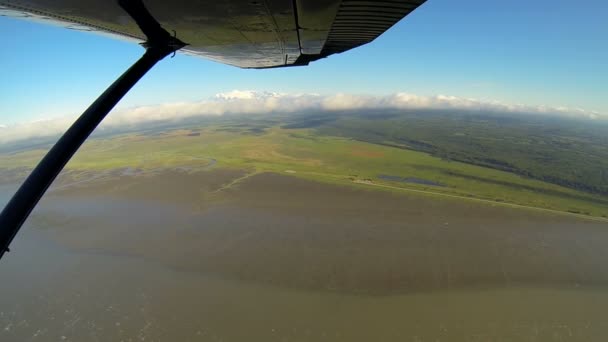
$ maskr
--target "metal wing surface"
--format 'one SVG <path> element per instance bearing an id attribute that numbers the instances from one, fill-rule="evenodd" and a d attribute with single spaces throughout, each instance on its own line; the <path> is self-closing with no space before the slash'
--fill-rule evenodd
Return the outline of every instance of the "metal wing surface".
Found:
<path id="1" fill-rule="evenodd" d="M 172 1 L 160 0 L 145 0 L 144 4 L 155 19 L 169 32 L 174 32 L 179 39 L 188 44 L 181 52 L 244 68 L 264 68 L 305 65 L 312 61 L 352 49 L 372 41 L 425 2 L 425 0 L 400 0 L 378 1 L 344 0 L 179 0 Z M 0 0 L 0 15 L 5 15 L 55 23 L 70 29 L 107 34 L 141 43 L 146 40 L 140 29 L 115 0 Z"/>

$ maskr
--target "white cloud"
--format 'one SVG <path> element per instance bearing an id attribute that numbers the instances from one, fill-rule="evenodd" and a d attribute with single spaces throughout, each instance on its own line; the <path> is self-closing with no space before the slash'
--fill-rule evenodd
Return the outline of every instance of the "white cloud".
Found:
<path id="1" fill-rule="evenodd" d="M 0 125 L 0 144 L 15 142 L 35 138 L 42 137 L 57 136 L 64 132 L 67 127 L 74 121 L 74 118 L 65 117 L 63 118 L 58 118 L 47 120 L 40 120 L 23 123 L 12 125 Z"/>
<path id="2" fill-rule="evenodd" d="M 229 92 L 223 93 L 219 93 L 214 96 L 215 99 L 222 100 L 246 100 L 277 97 L 285 95 L 280 93 L 264 91 L 242 90 L 234 90 Z"/>
<path id="3" fill-rule="evenodd" d="M 402 92 L 384 96 L 341 94 L 330 95 L 306 94 L 290 94 L 244 90 L 235 90 L 230 92 L 217 94 L 213 98 L 197 102 L 178 102 L 124 109 L 112 112 L 101 124 L 100 129 L 110 129 L 156 122 L 173 121 L 200 116 L 217 116 L 226 114 L 277 113 L 288 113 L 319 110 L 334 111 L 376 109 L 427 109 L 484 111 L 503 113 L 531 113 L 595 119 L 608 117 L 599 113 L 578 108 L 572 108 L 510 104 L 444 95 L 422 96 Z M 62 133 L 73 121 L 73 117 L 49 119 L 12 125 L 0 125 L 0 145 L 34 138 L 56 136 Z"/>

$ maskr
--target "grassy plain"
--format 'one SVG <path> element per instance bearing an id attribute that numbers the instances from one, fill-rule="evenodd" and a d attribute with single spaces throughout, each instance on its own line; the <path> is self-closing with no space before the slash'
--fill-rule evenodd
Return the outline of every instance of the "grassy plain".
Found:
<path id="1" fill-rule="evenodd" d="M 185 168 L 188 172 L 212 168 L 243 170 L 248 174 L 268 172 L 280 173 L 322 182 L 396 192 L 416 192 L 428 196 L 446 195 L 487 201 L 506 205 L 513 204 L 553 210 L 595 217 L 608 217 L 608 199 L 604 196 L 589 193 L 525 177 L 514 173 L 446 159 L 423 152 L 360 141 L 350 138 L 320 134 L 312 128 L 284 128 L 280 125 L 270 125 L 262 129 L 243 124 L 219 123 L 213 125 L 191 129 L 175 129 L 143 133 L 133 133 L 89 140 L 66 167 L 66 172 L 74 178 L 89 177 L 91 173 L 128 168 L 145 171 L 169 168 Z M 3 174 L 20 177 L 37 163 L 43 155 L 43 149 L 0 155 L 0 168 Z M 406 181 L 410 179 L 429 181 L 438 185 L 421 184 Z M 225 187 L 238 185 L 238 179 Z"/>
<path id="2" fill-rule="evenodd" d="M 600 120 L 586 120 L 550 117 L 539 115 L 513 115 L 452 112 L 448 113 L 427 111 L 419 112 L 385 112 L 338 116 L 316 127 L 321 134 L 347 137 L 363 141 L 405 148 L 429 153 L 442 158 L 496 169 L 590 193 L 608 196 L 608 122 Z M 307 120 L 299 120 L 291 125 L 306 125 Z"/>

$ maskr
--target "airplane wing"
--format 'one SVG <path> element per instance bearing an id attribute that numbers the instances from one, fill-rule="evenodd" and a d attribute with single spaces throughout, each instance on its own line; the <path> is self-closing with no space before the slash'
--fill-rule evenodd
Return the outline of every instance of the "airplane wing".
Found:
<path id="1" fill-rule="evenodd" d="M 349 50 L 372 41 L 405 16 L 422 4 L 425 0 L 383 0 L 379 1 L 349 0 L 177 0 L 171 1 L 161 0 L 0 0 L 0 14 L 56 23 L 70 29 L 90 31 L 128 39 L 141 43 L 146 49 L 145 53 L 94 101 L 61 137 L 29 175 L 0 214 L 0 259 L 9 249 L 9 245 L 35 206 L 62 169 L 97 126 L 128 91 L 158 62 L 171 53 L 179 51 L 244 68 L 266 68 L 305 65 L 312 61 Z"/>
<path id="2" fill-rule="evenodd" d="M 167 32 L 175 33 L 177 38 L 187 44 L 180 52 L 193 55 L 244 68 L 263 68 L 306 65 L 310 62 L 369 43 L 427 0 L 388 0 L 382 1 L 362 0 L 145 0 L 145 6 Z M 0 15 L 4 15 L 54 23 L 70 29 L 88 31 L 129 39 L 140 43 L 146 40 L 140 29 L 115 1 L 98 0 L 0 0 Z"/>

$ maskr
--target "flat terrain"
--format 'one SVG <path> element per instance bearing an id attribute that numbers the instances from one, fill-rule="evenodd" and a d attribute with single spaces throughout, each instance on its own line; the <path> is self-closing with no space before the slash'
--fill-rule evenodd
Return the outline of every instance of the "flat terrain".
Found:
<path id="1" fill-rule="evenodd" d="M 180 270 L 217 274 L 225 278 L 260 282 L 284 287 L 366 294 L 391 294 L 438 290 L 497 287 L 520 284 L 535 285 L 595 286 L 608 284 L 608 274 L 599 271 L 608 253 L 602 246 L 608 243 L 608 231 L 605 223 L 571 217 L 448 198 L 444 199 L 324 184 L 282 175 L 263 173 L 244 178 L 238 174 L 213 171 L 190 174 L 174 171 L 150 177 L 127 177 L 101 182 L 97 186 L 65 189 L 54 193 L 45 202 L 46 213 L 36 215 L 33 220 L 41 227 L 47 226 L 58 240 L 76 248 L 107 251 L 113 254 L 141 256 Z M 78 208 L 100 207 L 112 213 L 124 205 L 133 209 L 128 212 L 136 218 L 112 217 L 99 211 L 100 219 L 94 220 L 88 215 L 80 217 Z M 147 201 L 161 206 L 160 211 L 148 219 L 131 202 Z M 61 229 L 61 226 L 87 227 L 85 230 Z M 238 179 L 238 183 L 230 187 L 220 186 Z M 204 198 L 203 205 L 197 205 L 196 197 Z M 171 234 L 165 229 L 168 224 L 173 228 Z"/>
<path id="2" fill-rule="evenodd" d="M 202 171 L 171 168 L 124 174 L 102 172 L 89 182 L 71 183 L 66 177 L 45 197 L 13 245 L 13 250 L 1 264 L 0 331 L 1 341 L 46 340 L 81 340 L 344 341 L 395 340 L 428 341 L 603 341 L 608 331 L 603 314 L 608 303 L 608 273 L 606 269 L 608 234 L 605 223 L 562 214 L 449 198 L 375 190 L 367 187 L 323 183 L 275 173 L 251 173 L 213 168 Z"/>
<path id="3" fill-rule="evenodd" d="M 212 167 L 237 170 L 249 174 L 272 172 L 328 183 L 372 188 L 378 190 L 398 192 L 414 190 L 418 193 L 439 194 L 553 210 L 586 216 L 608 218 L 608 198 L 603 191 L 605 169 L 597 168 L 605 163 L 602 157 L 605 145 L 601 140 L 577 144 L 573 152 L 561 151 L 557 142 L 546 141 L 541 144 L 524 146 L 516 138 L 531 130 L 538 136 L 544 131 L 534 131 L 525 124 L 516 137 L 504 138 L 489 145 L 470 141 L 468 151 L 464 143 L 445 141 L 446 125 L 436 128 L 436 139 L 427 141 L 461 151 L 450 155 L 463 155 L 470 152 L 471 159 L 446 157 L 439 147 L 431 148 L 429 143 L 411 138 L 406 145 L 402 136 L 411 136 L 409 126 L 421 125 L 420 120 L 407 121 L 407 117 L 372 119 L 363 120 L 354 114 L 345 118 L 333 115 L 327 123 L 314 116 L 261 119 L 249 118 L 217 119 L 201 127 L 157 129 L 145 132 L 91 139 L 68 165 L 64 176 L 74 181 L 87 180 L 91 177 L 100 177 L 99 171 L 109 174 L 125 174 L 158 170 L 169 167 L 197 171 Z M 0 182 L 19 182 L 44 154 L 44 149 L 31 149 L 10 153 L 0 154 Z M 576 185 L 542 176 L 541 172 L 580 175 L 587 183 Z M 531 162 L 539 156 L 557 159 L 555 164 Z M 489 135 L 477 121 L 472 121 L 469 129 Z M 483 153 L 494 156 L 493 162 L 481 163 Z M 386 132 L 386 126 L 392 123 L 397 132 Z M 493 132 L 499 134 L 505 129 L 501 126 Z M 500 150 L 518 150 L 510 155 Z M 419 135 L 425 129 L 414 130 Z M 387 139 L 379 142 L 380 135 Z M 556 146 L 550 152 L 548 146 Z M 539 151 L 540 146 L 547 151 Z"/>
<path id="4" fill-rule="evenodd" d="M 0 264 L 0 340 L 4 342 L 45 340 L 64 341 L 492 341 L 605 341 L 608 334 L 605 313 L 608 302 L 608 220 L 608 199 L 594 177 L 579 178 L 576 184 L 539 176 L 553 172 L 563 181 L 572 167 L 526 174 L 532 168 L 536 147 L 517 159 L 499 149 L 516 146 L 520 140 L 507 138 L 493 148 L 471 148 L 472 161 L 442 154 L 442 148 L 461 149 L 466 145 L 442 137 L 430 142 L 400 129 L 385 142 L 363 136 L 365 126 L 356 124 L 357 117 L 291 116 L 213 118 L 201 125 L 163 127 L 90 139 L 47 192 Z M 45 147 L 27 148 L 0 153 L 0 203 L 6 202 L 18 184 L 43 155 Z M 594 140 L 595 147 L 576 145 L 589 156 L 601 155 L 602 143 Z M 559 146 L 545 153 L 575 163 Z M 580 173 L 597 174 L 594 162 L 592 168 L 581 164 Z M 491 165 L 483 164 L 488 152 L 495 155 Z M 515 168 L 500 167 L 507 158 Z M 476 128 L 493 130 L 492 123 Z M 542 133 L 545 138 L 563 133 Z"/>
<path id="5" fill-rule="evenodd" d="M 527 177 L 591 193 L 608 195 L 608 120 L 585 120 L 534 115 L 510 115 L 474 112 L 406 111 L 380 111 L 375 113 L 348 114 L 335 116 L 330 120 L 314 126 L 320 133 L 354 138 L 358 140 L 426 152 L 444 159 L 463 162 L 511 172 Z M 307 126 L 306 117 L 290 125 Z"/>

